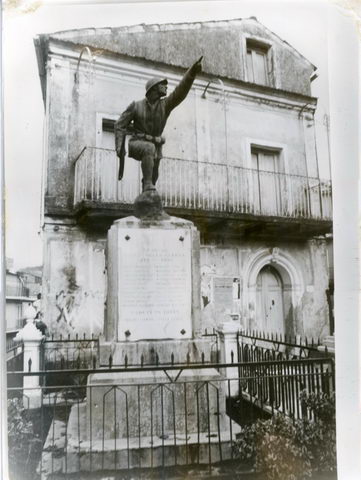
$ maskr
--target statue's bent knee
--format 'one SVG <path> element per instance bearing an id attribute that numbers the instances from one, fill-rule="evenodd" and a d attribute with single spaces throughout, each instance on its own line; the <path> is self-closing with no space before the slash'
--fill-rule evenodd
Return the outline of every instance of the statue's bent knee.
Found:
<path id="1" fill-rule="evenodd" d="M 156 149 L 155 145 L 153 143 L 147 142 L 144 146 L 144 155 L 149 156 L 155 157 Z"/>

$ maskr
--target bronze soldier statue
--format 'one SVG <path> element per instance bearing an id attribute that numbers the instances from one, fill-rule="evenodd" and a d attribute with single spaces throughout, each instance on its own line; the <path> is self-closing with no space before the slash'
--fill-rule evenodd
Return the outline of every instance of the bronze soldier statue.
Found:
<path id="1" fill-rule="evenodd" d="M 167 86 L 168 82 L 166 78 L 156 77 L 149 80 L 146 84 L 146 95 L 144 99 L 139 101 L 133 101 L 121 115 L 115 124 L 115 141 L 116 151 L 120 161 L 119 170 L 119 181 L 122 177 L 124 169 L 125 145 L 125 135 L 131 135 L 129 142 L 129 156 L 141 162 L 143 191 L 154 190 L 159 174 L 159 166 L 162 155 L 162 145 L 166 142 L 162 134 L 168 118 L 172 110 L 180 104 L 186 97 L 196 76 L 201 70 L 202 56 L 187 71 L 173 92 L 167 97 Z"/>

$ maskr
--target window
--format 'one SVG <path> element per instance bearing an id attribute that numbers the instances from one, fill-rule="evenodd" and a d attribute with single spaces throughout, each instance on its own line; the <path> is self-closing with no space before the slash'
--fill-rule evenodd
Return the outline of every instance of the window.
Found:
<path id="1" fill-rule="evenodd" d="M 251 149 L 253 169 L 254 168 L 261 171 L 277 173 L 281 172 L 280 163 L 280 150 L 276 149 L 261 148 L 252 146 Z"/>
<path id="2" fill-rule="evenodd" d="M 274 149 L 268 149 L 251 146 L 252 166 L 255 173 L 254 180 L 254 201 L 257 208 L 261 214 L 270 215 L 278 215 L 281 210 L 282 200 L 281 196 L 282 184 L 285 176 L 281 174 L 282 170 L 280 150 Z"/>
<path id="3" fill-rule="evenodd" d="M 247 73 L 248 81 L 251 82 L 267 86 L 271 84 L 270 80 L 269 69 L 269 53 L 270 47 L 267 45 L 254 40 L 247 40 Z"/>
<path id="4" fill-rule="evenodd" d="M 101 144 L 102 148 L 114 149 L 115 147 L 114 128 L 115 120 L 113 119 L 103 118 L 102 121 L 102 140 Z"/>
<path id="5" fill-rule="evenodd" d="M 141 183 L 141 167 L 140 162 L 133 160 L 125 159 L 123 178 L 121 182 L 116 181 L 119 167 L 118 158 L 115 153 L 115 139 L 114 126 L 116 121 L 119 117 L 119 115 L 104 113 L 97 113 L 97 137 L 96 142 L 98 158 L 98 163 L 101 174 L 100 186 L 103 200 L 112 201 L 116 198 L 119 201 L 123 201 L 132 203 L 135 197 L 140 193 Z M 127 143 L 126 145 L 126 151 L 128 151 Z"/>

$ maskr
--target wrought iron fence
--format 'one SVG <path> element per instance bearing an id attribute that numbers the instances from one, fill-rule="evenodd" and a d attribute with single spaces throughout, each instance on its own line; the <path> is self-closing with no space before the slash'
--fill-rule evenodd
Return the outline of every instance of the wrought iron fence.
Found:
<path id="1" fill-rule="evenodd" d="M 38 460 L 38 471 L 44 479 L 55 473 L 69 474 L 81 471 L 109 471 L 145 468 L 153 469 L 184 465 L 209 465 L 232 458 L 236 433 L 240 430 L 239 424 L 246 423 L 250 420 L 250 406 L 267 414 L 282 413 L 294 420 L 311 415 L 300 398 L 300 391 L 331 394 L 334 390 L 334 377 L 333 360 L 329 358 L 318 359 L 272 360 L 260 362 L 246 362 L 183 364 L 103 368 L 84 368 L 73 370 L 68 369 L 36 372 L 8 372 L 9 376 L 49 376 L 58 380 L 56 385 L 46 385 L 36 388 L 40 396 L 38 428 L 43 444 L 41 455 Z M 31 396 L 31 389 L 9 388 L 9 395 L 17 395 L 23 399 L 25 406 Z M 76 383 L 80 376 L 83 380 L 82 384 Z"/>
<path id="2" fill-rule="evenodd" d="M 77 334 L 73 337 L 69 336 L 65 337 L 61 335 L 58 337 L 52 336 L 45 339 L 42 343 L 40 364 L 42 369 L 46 370 L 69 369 L 76 368 L 74 369 L 87 368 L 98 365 L 99 351 L 99 339 L 93 335 L 89 338 L 84 334 L 82 337 Z"/>
<path id="3" fill-rule="evenodd" d="M 307 412 L 300 396 L 301 392 L 329 395 L 335 391 L 334 368 L 333 358 L 324 359 L 274 360 L 268 359 L 267 361 L 242 363 L 239 369 L 240 387 L 240 406 L 245 400 L 255 407 L 270 414 L 281 413 L 293 419 L 303 418 Z"/>
<path id="4" fill-rule="evenodd" d="M 299 336 L 283 335 L 278 333 L 251 331 L 241 331 L 237 333 L 237 346 L 238 344 L 237 357 L 239 362 L 261 361 L 272 360 L 283 360 L 307 358 L 330 356 L 326 346 L 322 354 L 318 347 L 321 345 L 320 339 L 308 338 Z"/>
<path id="5" fill-rule="evenodd" d="M 243 213 L 257 215 L 331 220 L 332 216 L 332 207 L 331 184 L 318 178 L 252 169 L 234 165 L 201 162 L 176 158 L 163 158 L 160 165 L 160 174 L 157 188 L 162 197 L 165 207 L 200 209 L 211 211 Z M 86 199 L 95 202 L 132 204 L 135 198 L 141 192 L 140 174 L 127 175 L 120 183 L 118 179 L 118 159 L 114 150 L 86 147 L 76 160 L 75 173 L 74 206 Z"/>
<path id="6" fill-rule="evenodd" d="M 112 368 L 115 362 L 111 350 L 108 356 L 100 356 L 100 339 L 93 335 L 89 338 L 77 334 L 73 337 L 59 335 L 59 337 L 52 336 L 44 340 L 41 345 L 41 359 L 40 361 L 41 369 L 48 370 L 55 370 L 96 368 L 100 366 Z M 188 351 L 183 358 L 181 352 L 170 352 L 169 357 L 156 349 L 156 344 L 152 345 L 151 354 L 145 355 L 141 353 L 137 356 L 133 354 L 130 358 L 126 352 L 120 362 L 117 356 L 116 366 L 134 366 L 173 365 L 176 363 L 180 363 L 189 365 L 195 363 L 214 363 L 219 361 L 219 355 L 218 336 L 214 329 L 206 329 L 201 336 L 209 340 L 204 351 L 199 350 L 196 355 L 191 355 Z"/>
<path id="7" fill-rule="evenodd" d="M 16 342 L 12 339 L 6 341 L 6 355 L 7 371 L 13 371 L 22 372 L 24 367 L 23 363 L 24 361 L 24 346 L 22 342 Z M 23 387 L 22 376 L 13 376 L 8 378 L 8 387 Z"/>

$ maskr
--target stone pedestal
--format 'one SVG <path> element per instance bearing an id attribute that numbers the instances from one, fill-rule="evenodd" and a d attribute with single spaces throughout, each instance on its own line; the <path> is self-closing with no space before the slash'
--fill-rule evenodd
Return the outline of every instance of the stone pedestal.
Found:
<path id="1" fill-rule="evenodd" d="M 224 323 L 219 326 L 217 331 L 219 336 L 220 342 L 220 355 L 222 363 L 236 363 L 238 360 L 238 356 L 237 354 L 238 350 L 237 335 L 240 326 L 239 323 L 233 320 Z M 230 381 L 230 392 L 231 396 L 236 396 L 239 392 L 239 385 L 238 381 L 232 380 L 238 378 L 238 367 L 224 369 L 224 373 Z"/>
<path id="2" fill-rule="evenodd" d="M 131 217 L 115 221 L 109 231 L 107 248 L 108 282 L 105 339 L 100 345 L 100 365 L 127 366 L 141 366 L 140 371 L 116 373 L 100 373 L 89 376 L 86 401 L 72 409 L 67 428 L 67 472 L 91 469 L 113 470 L 214 462 L 230 457 L 232 437 L 229 418 L 225 415 L 227 384 L 219 372 L 211 368 L 186 368 L 193 363 L 215 362 L 217 345 L 212 337 L 202 337 L 200 321 L 200 249 L 199 234 L 192 222 L 168 216 L 160 211 L 155 216 Z M 144 208 L 142 197 L 135 211 L 143 212 Z M 165 370 L 153 370 L 147 366 L 161 365 Z M 181 365 L 177 370 L 166 369 L 171 365 Z"/>
<path id="3" fill-rule="evenodd" d="M 231 457 L 232 434 L 229 429 L 229 420 L 225 412 L 225 398 L 222 377 L 215 369 L 195 369 L 182 372 L 176 382 L 170 383 L 168 376 L 163 372 L 144 372 L 96 374 L 89 377 L 86 402 L 77 405 L 72 408 L 67 429 L 66 449 L 62 461 L 66 466 L 68 474 L 80 471 L 115 471 L 137 468 L 153 468 L 168 466 L 214 463 Z M 168 372 L 175 377 L 178 372 Z"/>
<path id="4" fill-rule="evenodd" d="M 106 440 L 139 437 L 143 438 L 150 437 L 176 440 L 184 438 L 188 435 L 209 431 L 214 437 L 227 430 L 227 422 L 225 412 L 225 397 L 221 374 L 214 369 L 200 369 L 186 370 L 181 373 L 175 382 L 171 383 L 169 377 L 174 378 L 179 375 L 179 371 L 169 371 L 168 375 L 161 371 L 154 372 L 146 371 L 119 374 L 113 373 L 91 375 L 88 382 L 87 397 L 87 438 L 100 439 Z M 97 415 L 91 414 L 97 409 Z"/>
<path id="5" fill-rule="evenodd" d="M 128 365 L 143 366 L 160 364 L 161 365 L 212 362 L 217 362 L 217 342 L 204 337 L 203 338 L 170 340 L 145 340 L 122 342 L 102 342 L 100 350 L 100 366 L 104 367 L 109 366 L 109 360 L 111 357 L 113 366 L 123 366 Z"/>
<path id="6" fill-rule="evenodd" d="M 127 341 L 191 338 L 200 334 L 200 289 L 199 266 L 199 234 L 191 222 L 173 217 L 163 220 L 141 220 L 135 217 L 129 217 L 115 221 L 108 233 L 107 260 L 108 268 L 108 284 L 105 340 L 114 342 Z"/>
<path id="7" fill-rule="evenodd" d="M 40 346 L 43 336 L 40 331 L 35 327 L 35 319 L 36 311 L 32 306 L 28 306 L 24 313 L 26 324 L 17 334 L 14 341 L 22 341 L 24 346 L 23 357 L 23 370 L 27 372 L 31 371 L 35 372 L 40 370 Z M 24 407 L 30 409 L 39 408 L 41 404 L 41 390 L 38 376 L 24 376 L 23 383 L 23 401 Z"/>

